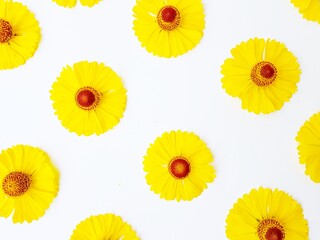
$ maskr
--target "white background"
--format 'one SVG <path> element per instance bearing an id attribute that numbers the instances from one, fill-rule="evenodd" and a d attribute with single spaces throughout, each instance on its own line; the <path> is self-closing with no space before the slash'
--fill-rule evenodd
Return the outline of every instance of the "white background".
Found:
<path id="1" fill-rule="evenodd" d="M 5 149 L 16 144 L 27 144 L 40 147 L 48 153 L 61 173 L 60 190 L 57 197 L 43 217 L 29 224 L 13 224 L 10 218 L 0 218 L 0 239 L 11 240 L 25 239 L 36 240 L 68 240 L 78 222 L 92 215 L 111 212 L 122 216 L 124 220 L 131 224 L 141 238 L 147 240 L 225 239 L 225 219 L 234 202 L 245 193 L 256 187 L 262 186 L 282 189 L 289 193 L 302 204 L 310 227 L 310 240 L 320 239 L 320 185 L 312 182 L 304 173 L 304 166 L 299 164 L 295 136 L 301 125 L 320 108 L 319 80 L 320 25 L 303 19 L 289 0 L 222 0 L 203 0 L 206 16 L 206 27 L 203 39 L 197 47 L 188 53 L 175 59 L 156 58 L 141 47 L 132 29 L 134 0 L 105 0 L 92 8 L 82 7 L 79 3 L 74 9 L 65 9 L 48 0 L 21 0 L 36 15 L 42 29 L 42 40 L 36 54 L 25 65 L 13 70 L 0 72 L 0 104 L 1 110 L 0 123 L 0 148 Z M 230 48 L 252 37 L 273 38 L 284 43 L 297 56 L 303 72 L 298 87 L 298 91 L 280 111 L 267 115 L 255 115 L 241 109 L 240 100 L 227 95 L 221 86 L 220 67 L 226 58 L 230 57 Z M 100 61 L 111 67 L 121 76 L 128 91 L 128 101 L 124 117 L 114 129 L 100 136 L 80 137 L 62 127 L 52 109 L 49 90 L 64 65 L 76 63 L 81 60 Z M 151 191 L 145 181 L 142 163 L 144 155 L 150 143 L 163 132 L 178 129 L 195 132 L 205 141 L 214 154 L 217 176 L 215 180 L 201 196 L 190 202 L 169 202 L 161 199 Z"/>

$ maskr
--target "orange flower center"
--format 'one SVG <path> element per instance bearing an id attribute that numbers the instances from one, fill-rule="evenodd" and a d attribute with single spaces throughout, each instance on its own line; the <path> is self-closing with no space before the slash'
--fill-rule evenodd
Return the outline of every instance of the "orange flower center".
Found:
<path id="1" fill-rule="evenodd" d="M 29 188 L 31 184 L 31 176 L 25 173 L 21 172 L 12 172 L 6 176 L 3 181 L 2 186 L 3 189 L 5 193 L 9 196 L 13 197 L 17 197 L 23 195 Z"/>
<path id="2" fill-rule="evenodd" d="M 11 39 L 13 35 L 13 31 L 12 27 L 9 22 L 2 19 L 0 19 L 0 43 L 6 43 Z"/>
<path id="3" fill-rule="evenodd" d="M 168 31 L 174 30 L 175 28 L 179 26 L 180 22 L 180 14 L 176 7 L 170 6 L 164 6 L 159 12 L 157 16 L 157 20 L 159 25 L 163 30 Z"/>
<path id="4" fill-rule="evenodd" d="M 257 63 L 253 68 L 251 72 L 251 78 L 254 83 L 258 86 L 267 86 L 273 83 L 275 80 L 277 76 L 277 70 L 275 66 L 271 63 L 266 61 L 262 61 L 262 62 Z"/>
<path id="5" fill-rule="evenodd" d="M 101 94 L 93 88 L 91 87 L 83 87 L 77 91 L 75 98 L 77 105 L 81 108 L 85 110 L 91 110 L 95 108 L 99 103 L 100 102 Z"/>
<path id="6" fill-rule="evenodd" d="M 259 240 L 284 240 L 285 238 L 285 232 L 283 227 L 277 220 L 273 219 L 263 219 L 259 224 L 258 228 L 258 232 Z"/>
<path id="7" fill-rule="evenodd" d="M 169 171 L 172 176 L 178 179 L 182 179 L 186 178 L 189 174 L 191 169 L 189 161 L 185 158 L 181 156 L 180 156 L 172 159 L 169 164 Z"/>

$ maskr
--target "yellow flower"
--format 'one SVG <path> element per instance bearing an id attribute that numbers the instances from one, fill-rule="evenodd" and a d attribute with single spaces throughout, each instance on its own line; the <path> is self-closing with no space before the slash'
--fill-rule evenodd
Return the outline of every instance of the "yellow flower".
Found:
<path id="1" fill-rule="evenodd" d="M 144 158 L 144 171 L 147 173 L 146 178 L 147 182 L 150 186 L 151 190 L 160 195 L 160 198 L 163 198 L 167 200 L 191 200 L 201 194 L 207 187 L 207 183 L 213 182 L 215 175 L 215 171 L 211 163 L 213 162 L 213 158 L 212 154 L 206 145 L 198 136 L 193 133 L 178 131 L 165 132 L 160 138 L 159 136 L 147 151 L 147 154 Z"/>
<path id="2" fill-rule="evenodd" d="M 60 76 L 52 86 L 51 95 L 51 99 L 53 102 L 53 106 L 63 126 L 79 135 L 84 135 L 101 134 L 114 127 L 119 122 L 123 115 L 126 104 L 126 91 L 119 76 L 113 70 L 102 63 L 83 61 L 73 64 L 73 67 L 67 66 L 63 69 Z"/>
<path id="3" fill-rule="evenodd" d="M 301 73 L 299 65 L 296 58 L 285 46 L 285 45 L 274 40 L 267 40 L 254 38 L 242 43 L 231 50 L 232 58 L 226 59 L 222 67 L 221 73 L 224 75 L 222 79 L 222 86 L 229 95 L 242 99 L 242 108 L 257 114 L 262 113 L 269 113 L 282 108 L 283 104 L 291 98 L 292 94 L 296 92 Z"/>
<path id="4" fill-rule="evenodd" d="M 26 145 L 18 145 L 2 151 L 0 155 L 0 180 L 2 184 L 0 192 L 0 216 L 4 217 L 8 217 L 13 213 L 12 219 L 14 223 L 21 223 L 25 221 L 30 222 L 39 219 L 46 211 L 57 194 L 59 186 L 59 174 L 53 165 L 52 165 L 48 156 L 45 152 L 40 149 Z"/>
<path id="5" fill-rule="evenodd" d="M 261 188 L 257 189 L 253 189 L 249 194 L 246 194 L 234 204 L 227 217 L 226 236 L 231 240 L 308 240 L 308 224 L 304 217 L 302 207 L 293 198 L 286 193 L 277 189 L 273 190 L 266 188 Z"/>
<path id="6" fill-rule="evenodd" d="M 0 0 L 0 51 L 1 55 L 0 60 L 0 70 L 11 69 L 19 66 L 25 63 L 29 58 L 33 56 L 37 48 L 41 38 L 39 25 L 32 12 L 29 11 L 27 7 L 22 4 L 18 2 L 14 2 L 5 0 Z"/>
<path id="7" fill-rule="evenodd" d="M 77 2 L 77 0 L 51 0 L 61 6 L 65 7 L 69 7 L 70 8 L 75 7 L 75 6 Z M 101 1 L 102 0 L 80 0 L 81 5 L 83 6 L 92 7 Z"/>
<path id="8" fill-rule="evenodd" d="M 200 41 L 203 35 L 203 30 L 205 26 L 204 11 L 201 0 L 149 0 L 137 0 L 136 5 L 133 10 L 135 19 L 133 28 L 137 37 L 141 43 L 147 50 L 155 55 L 162 57 L 174 57 L 181 55 L 194 48 Z"/>
<path id="9" fill-rule="evenodd" d="M 309 120 L 305 122 L 298 133 L 296 139 L 299 143 L 298 150 L 300 158 L 300 163 L 306 165 L 306 172 L 305 170 L 306 175 L 309 175 L 312 180 L 317 183 L 320 183 L 320 112 L 312 116 Z"/>
<path id="10" fill-rule="evenodd" d="M 105 214 L 103 215 L 91 216 L 78 224 L 71 237 L 70 240 L 100 240 L 104 239 L 113 240 L 139 240 L 139 238 L 135 232 L 129 224 L 123 221 L 121 217 L 113 214 Z"/>
<path id="11" fill-rule="evenodd" d="M 319 23 L 320 23 L 320 14 L 319 16 L 320 9 L 319 0 L 291 0 L 291 4 L 292 2 L 296 8 L 297 7 L 304 18 L 308 20 L 315 21 Z"/>

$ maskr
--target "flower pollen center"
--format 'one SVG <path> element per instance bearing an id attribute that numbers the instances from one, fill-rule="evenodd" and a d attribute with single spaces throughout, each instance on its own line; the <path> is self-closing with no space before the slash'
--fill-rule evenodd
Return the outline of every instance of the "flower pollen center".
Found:
<path id="1" fill-rule="evenodd" d="M 271 63 L 269 62 L 264 61 L 257 63 L 253 68 L 251 72 L 251 80 L 258 86 L 267 86 L 273 83 L 275 80 L 277 76 L 277 70 L 275 66 Z"/>
<path id="2" fill-rule="evenodd" d="M 95 108 L 99 103 L 100 102 L 101 94 L 91 87 L 83 87 L 78 90 L 75 97 L 76 102 L 79 107 L 85 110 L 91 110 Z"/>
<path id="3" fill-rule="evenodd" d="M 163 30 L 168 31 L 174 30 L 175 28 L 179 26 L 180 22 L 180 14 L 176 7 L 170 6 L 164 6 L 159 12 L 157 16 L 157 20 L 159 25 Z"/>
<path id="4" fill-rule="evenodd" d="M 180 156 L 172 159 L 169 164 L 169 171 L 171 175 L 175 178 L 179 179 L 183 179 L 187 177 L 189 174 L 191 169 L 189 161 L 185 158 L 181 156 Z"/>
<path id="5" fill-rule="evenodd" d="M 257 232 L 259 237 L 259 240 L 284 240 L 285 238 L 285 231 L 283 227 L 277 220 L 273 219 L 263 219 L 259 224 Z"/>
<path id="6" fill-rule="evenodd" d="M 262 77 L 270 79 L 269 78 L 275 77 L 274 76 L 276 71 L 274 67 L 269 64 L 265 64 L 267 65 L 263 65 L 261 68 L 260 73 Z"/>
<path id="7" fill-rule="evenodd" d="M 280 240 L 284 239 L 283 236 L 283 234 L 281 230 L 275 227 L 271 228 L 269 228 L 266 233 L 266 236 L 265 236 L 267 240 Z"/>
<path id="8" fill-rule="evenodd" d="M 174 8 L 170 7 L 166 7 L 162 10 L 161 14 L 162 20 L 166 22 L 173 22 L 175 19 L 177 15 L 177 11 Z"/>
<path id="9" fill-rule="evenodd" d="M 13 197 L 17 197 L 23 195 L 29 188 L 31 184 L 31 176 L 25 173 L 21 172 L 11 172 L 5 177 L 2 183 L 2 187 L 4 192 L 9 196 Z"/>
<path id="10" fill-rule="evenodd" d="M 13 31 L 12 27 L 9 22 L 2 19 L 0 19 L 0 43 L 6 43 L 12 38 L 14 34 L 13 35 Z"/>

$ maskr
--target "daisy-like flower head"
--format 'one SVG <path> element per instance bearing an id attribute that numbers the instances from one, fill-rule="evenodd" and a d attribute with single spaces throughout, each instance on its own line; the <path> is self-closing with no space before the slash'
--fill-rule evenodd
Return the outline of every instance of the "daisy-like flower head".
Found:
<path id="1" fill-rule="evenodd" d="M 291 4 L 292 2 L 296 8 L 297 7 L 304 18 L 308 20 L 315 21 L 319 23 L 320 23 L 320 13 L 319 15 L 320 9 L 319 0 L 291 0 Z"/>
<path id="2" fill-rule="evenodd" d="M 38 22 L 35 18 L 33 13 L 29 11 L 27 7 L 22 4 L 18 2 L 14 2 L 9 0 L 0 0 L 0 51 L 1 55 L 0 60 L 0 70 L 11 69 L 19 66 L 25 63 L 29 58 L 33 56 L 39 44 L 41 36 Z"/>
<path id="3" fill-rule="evenodd" d="M 60 6 L 65 7 L 71 8 L 76 6 L 77 0 L 51 0 Z M 84 6 L 88 7 L 92 7 L 101 1 L 102 0 L 80 0 L 81 5 Z"/>
<path id="4" fill-rule="evenodd" d="M 203 141 L 198 136 L 193 133 L 178 131 L 165 132 L 161 137 L 157 138 L 154 143 L 150 146 L 144 159 L 144 171 L 147 173 L 146 178 L 147 182 L 150 186 L 151 190 L 160 195 L 160 198 L 163 198 L 167 200 L 191 200 L 200 195 L 207 186 L 207 183 L 213 182 L 215 175 L 215 171 L 212 165 L 213 157 L 211 152 Z"/>
<path id="5" fill-rule="evenodd" d="M 269 113 L 282 108 L 283 104 L 291 98 L 292 94 L 296 92 L 301 73 L 299 65 L 296 58 L 285 46 L 285 45 L 274 40 L 267 40 L 254 38 L 242 43 L 231 50 L 232 58 L 227 58 L 222 66 L 221 72 L 223 75 L 222 80 L 222 86 L 229 95 L 240 98 L 242 102 L 242 108 L 257 114 L 262 113 Z"/>
<path id="6" fill-rule="evenodd" d="M 296 139 L 299 144 L 298 146 L 298 150 L 300 158 L 300 163 L 305 164 L 306 168 L 305 175 L 309 175 L 312 180 L 317 183 L 320 183 L 320 112 L 312 116 L 309 120 L 304 123 L 297 135 Z"/>
<path id="7" fill-rule="evenodd" d="M 136 5 L 133 10 L 135 19 L 133 28 L 135 33 L 142 45 L 144 47 L 150 52 L 157 56 L 170 58 L 171 57 L 176 57 L 183 54 L 192 49 L 199 43 L 203 35 L 203 30 L 205 26 L 204 13 L 203 5 L 201 0 L 137 0 Z"/>
<path id="8" fill-rule="evenodd" d="M 90 135 L 95 134 L 99 135 L 114 127 L 119 122 L 123 115 L 126 104 L 126 91 L 119 76 L 113 70 L 102 63 L 82 61 L 73 65 L 73 67 L 67 66 L 63 69 L 57 80 L 52 86 L 51 97 L 55 111 L 63 126 L 79 135 Z"/>
<path id="9" fill-rule="evenodd" d="M 0 197 L 0 216 L 4 217 L 8 217 L 13 213 L 12 219 L 14 223 L 21 223 L 25 221 L 30 222 L 39 219 L 46 211 L 57 194 L 59 186 L 59 174 L 55 167 L 52 165 L 48 156 L 45 152 L 40 149 L 26 145 L 17 145 L 1 152 L 0 157 L 0 180 L 1 184 Z"/>
<path id="10" fill-rule="evenodd" d="M 304 217 L 302 207 L 291 196 L 284 192 L 277 189 L 273 190 L 266 188 L 252 189 L 250 193 L 246 194 L 235 203 L 226 220 L 226 234 L 229 240 L 308 240 L 308 224 Z"/>
<path id="11" fill-rule="evenodd" d="M 100 240 L 104 239 L 113 240 L 140 240 L 136 233 L 129 224 L 123 221 L 121 217 L 113 214 L 105 214 L 103 215 L 91 216 L 78 224 L 71 237 L 70 240 Z"/>

